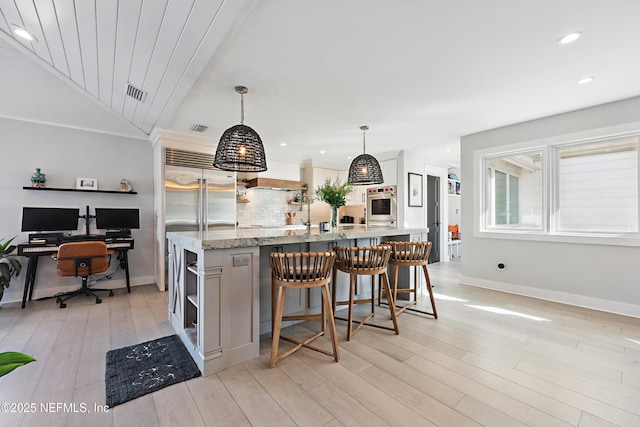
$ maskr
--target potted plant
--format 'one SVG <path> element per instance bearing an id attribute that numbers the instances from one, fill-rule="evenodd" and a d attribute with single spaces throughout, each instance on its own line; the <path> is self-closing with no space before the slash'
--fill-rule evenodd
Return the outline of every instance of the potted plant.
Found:
<path id="1" fill-rule="evenodd" d="M 5 242 L 0 238 L 0 301 L 1 301 L 4 293 L 4 289 L 9 287 L 11 279 L 14 275 L 18 276 L 21 270 L 21 262 L 11 253 L 15 250 L 16 246 L 11 244 L 15 237 Z"/>
<path id="2" fill-rule="evenodd" d="M 341 182 L 339 178 L 332 182 L 330 178 L 327 178 L 322 186 L 315 188 L 315 198 L 320 201 L 322 201 L 330 205 L 331 209 L 331 216 L 330 223 L 332 232 L 333 231 L 337 230 L 337 215 L 338 208 L 346 204 L 346 198 L 353 190 L 353 186 L 348 182 Z"/>

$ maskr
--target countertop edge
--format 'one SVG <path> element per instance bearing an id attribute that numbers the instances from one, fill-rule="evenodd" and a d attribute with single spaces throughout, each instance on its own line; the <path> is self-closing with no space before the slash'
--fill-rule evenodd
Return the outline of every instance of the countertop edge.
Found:
<path id="1" fill-rule="evenodd" d="M 317 230 L 308 231 L 302 230 L 281 231 L 282 235 L 272 231 L 266 232 L 261 230 L 216 232 L 205 233 L 189 232 L 168 232 L 167 237 L 177 242 L 206 250 L 238 248 L 286 244 L 348 240 L 362 238 L 408 235 L 428 232 L 428 228 L 405 228 L 401 229 L 381 227 L 376 227 L 363 230 L 345 230 L 334 233 L 321 233 Z M 256 234 L 252 236 L 248 234 Z"/>

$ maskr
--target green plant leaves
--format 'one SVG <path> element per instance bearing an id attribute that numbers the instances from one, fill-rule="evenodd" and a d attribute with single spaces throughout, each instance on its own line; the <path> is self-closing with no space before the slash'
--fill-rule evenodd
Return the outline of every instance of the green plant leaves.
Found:
<path id="1" fill-rule="evenodd" d="M 348 181 L 343 183 L 338 178 L 332 183 L 330 178 L 327 178 L 323 186 L 316 188 L 315 193 L 317 199 L 337 208 L 346 204 L 346 196 L 353 191 L 353 186 Z"/>
<path id="2" fill-rule="evenodd" d="M 4 242 L 0 239 L 0 286 L 8 288 L 11 280 L 12 276 L 19 276 L 21 269 L 21 263 L 10 253 L 15 250 L 16 246 L 11 244 L 15 237 Z"/>
<path id="3" fill-rule="evenodd" d="M 36 360 L 32 357 L 28 355 L 22 353 L 16 352 L 2 352 L 0 355 L 0 377 L 4 376 L 18 367 L 23 366 Z"/>

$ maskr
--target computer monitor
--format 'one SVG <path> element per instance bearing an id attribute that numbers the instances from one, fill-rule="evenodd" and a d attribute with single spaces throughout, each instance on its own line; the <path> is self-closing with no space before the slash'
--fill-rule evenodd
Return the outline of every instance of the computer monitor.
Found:
<path id="1" fill-rule="evenodd" d="M 78 229 L 79 209 L 75 208 L 55 208 L 33 207 L 23 207 L 22 224 L 21 230 L 24 232 L 67 231 L 74 231 Z"/>
<path id="2" fill-rule="evenodd" d="M 139 223 L 139 209 L 135 208 L 95 208 L 96 228 L 98 229 L 111 230 L 123 230 L 136 229 L 140 228 Z"/>

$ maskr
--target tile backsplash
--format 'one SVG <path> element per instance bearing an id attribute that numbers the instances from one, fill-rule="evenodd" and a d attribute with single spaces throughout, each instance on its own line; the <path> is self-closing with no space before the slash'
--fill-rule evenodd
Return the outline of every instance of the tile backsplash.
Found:
<path id="1" fill-rule="evenodd" d="M 238 203 L 236 211 L 238 226 L 250 226 L 254 225 L 265 226 L 280 226 L 286 224 L 287 211 L 296 216 L 293 219 L 293 224 L 302 224 L 306 219 L 307 214 L 305 205 L 300 212 L 300 205 L 289 205 L 288 201 L 293 199 L 300 192 L 268 189 L 264 188 L 251 188 L 240 190 L 249 201 L 249 203 Z"/>
<path id="2" fill-rule="evenodd" d="M 300 211 L 300 204 L 287 204 L 300 192 L 276 190 L 263 188 L 239 189 L 240 193 L 247 193 L 242 196 L 250 201 L 247 203 L 237 203 L 236 217 L 239 226 L 261 226 L 265 227 L 286 225 L 287 212 L 292 214 L 292 224 L 303 224 L 307 219 L 307 205 L 303 205 Z M 329 221 L 330 213 L 329 206 L 324 203 L 314 202 L 311 206 L 311 221 L 315 226 L 321 221 Z M 346 206 L 339 209 L 339 218 L 344 215 L 354 216 L 357 224 L 364 214 L 364 204 L 355 206 Z"/>

